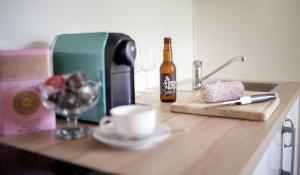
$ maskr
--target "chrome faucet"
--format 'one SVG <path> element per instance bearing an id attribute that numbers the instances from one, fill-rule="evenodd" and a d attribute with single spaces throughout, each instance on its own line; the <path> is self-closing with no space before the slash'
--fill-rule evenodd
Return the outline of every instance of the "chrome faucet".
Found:
<path id="1" fill-rule="evenodd" d="M 211 76 L 216 73 L 230 64 L 234 62 L 239 61 L 245 62 L 246 58 L 245 56 L 237 56 L 239 57 L 235 57 L 229 60 L 216 69 L 210 73 L 203 77 L 202 76 L 195 78 L 194 77 L 192 78 L 197 80 L 195 81 L 193 81 L 193 89 L 199 89 L 201 86 L 204 80 L 205 80 Z M 202 65 L 202 61 L 198 60 L 201 62 L 201 67 Z M 194 63 L 198 61 L 197 59 L 195 62 L 194 60 Z"/>

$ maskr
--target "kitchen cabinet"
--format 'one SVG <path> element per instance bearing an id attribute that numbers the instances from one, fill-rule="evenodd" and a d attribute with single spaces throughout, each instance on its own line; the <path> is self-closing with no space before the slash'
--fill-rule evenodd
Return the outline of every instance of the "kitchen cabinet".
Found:
<path id="1" fill-rule="evenodd" d="M 293 167 L 293 175 L 296 175 L 298 171 L 298 151 L 299 129 L 299 107 L 300 105 L 298 96 L 289 110 L 283 122 L 282 127 L 277 130 L 261 159 L 254 170 L 253 175 L 279 175 L 281 174 L 286 175 L 292 172 L 291 168 Z M 294 141 L 292 133 L 286 132 L 282 132 L 285 130 L 290 130 L 290 131 L 294 130 L 295 132 Z M 293 127 L 295 129 L 290 129 Z M 294 151 L 293 149 L 294 146 Z"/>
<path id="2" fill-rule="evenodd" d="M 295 175 L 297 174 L 299 169 L 298 164 L 298 157 L 299 159 L 298 153 L 299 143 L 298 145 L 299 135 L 299 97 L 298 97 L 293 104 L 286 117 L 287 120 L 284 122 L 284 126 L 291 127 L 295 128 L 295 133 L 294 140 L 292 140 L 294 135 L 290 134 L 284 134 L 283 137 L 282 159 L 282 169 L 286 171 L 291 171 L 292 166 L 293 168 L 293 174 Z"/>

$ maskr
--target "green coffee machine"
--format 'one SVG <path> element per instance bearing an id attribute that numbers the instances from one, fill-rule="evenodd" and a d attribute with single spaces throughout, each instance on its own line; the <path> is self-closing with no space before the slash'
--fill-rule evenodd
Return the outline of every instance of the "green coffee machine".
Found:
<path id="1" fill-rule="evenodd" d="M 100 118 L 106 115 L 109 115 L 109 110 L 113 107 L 122 105 L 133 104 L 135 103 L 134 87 L 134 62 L 136 54 L 136 49 L 134 40 L 127 35 L 120 33 L 97 32 L 97 33 L 64 34 L 56 36 L 53 49 L 53 58 L 54 74 L 58 75 L 80 71 L 84 72 L 90 80 L 99 81 L 103 84 L 100 90 L 101 95 L 98 103 L 89 111 L 80 115 L 79 119 L 92 122 L 99 122 Z"/>

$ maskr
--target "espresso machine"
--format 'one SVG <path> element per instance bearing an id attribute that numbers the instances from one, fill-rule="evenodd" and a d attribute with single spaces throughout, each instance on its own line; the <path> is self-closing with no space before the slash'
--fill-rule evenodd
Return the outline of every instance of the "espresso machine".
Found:
<path id="1" fill-rule="evenodd" d="M 54 74 L 57 75 L 76 72 L 79 71 L 83 72 L 87 75 L 88 79 L 98 82 L 100 81 L 102 85 L 100 89 L 100 97 L 98 103 L 89 111 L 80 115 L 79 119 L 92 122 L 98 122 L 103 116 L 108 115 L 111 108 L 122 105 L 135 104 L 134 83 L 134 62 L 136 54 L 135 41 L 125 34 L 119 33 L 96 32 L 96 33 L 63 34 L 56 36 L 53 48 L 53 58 Z"/>

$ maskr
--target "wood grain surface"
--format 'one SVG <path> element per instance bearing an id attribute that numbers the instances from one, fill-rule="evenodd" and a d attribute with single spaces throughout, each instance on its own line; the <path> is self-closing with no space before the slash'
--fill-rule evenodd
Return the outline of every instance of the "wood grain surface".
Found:
<path id="1" fill-rule="evenodd" d="M 164 103 L 160 103 L 158 92 L 143 96 L 137 98 L 137 102 L 151 104 L 156 108 L 158 120 L 164 123 L 174 129 L 189 128 L 188 132 L 175 133 L 168 139 L 152 148 L 138 151 L 130 150 L 123 150 L 110 147 L 103 144 L 90 137 L 72 141 L 56 139 L 53 131 L 47 131 L 4 137 L 0 137 L 0 143 L 12 146 L 19 149 L 25 150 L 56 159 L 95 170 L 105 172 L 116 174 L 176 174 L 219 175 L 251 174 L 260 159 L 275 133 L 281 126 L 283 120 L 294 100 L 299 94 L 300 83 L 291 83 L 287 82 L 281 84 L 277 90 L 281 101 L 279 105 L 266 122 L 262 122 L 245 120 L 211 117 L 177 113 L 170 113 L 170 104 Z M 178 92 L 178 100 L 185 100 L 195 94 Z M 58 125 L 64 122 L 58 119 Z M 92 128 L 98 125 L 89 124 Z"/>

